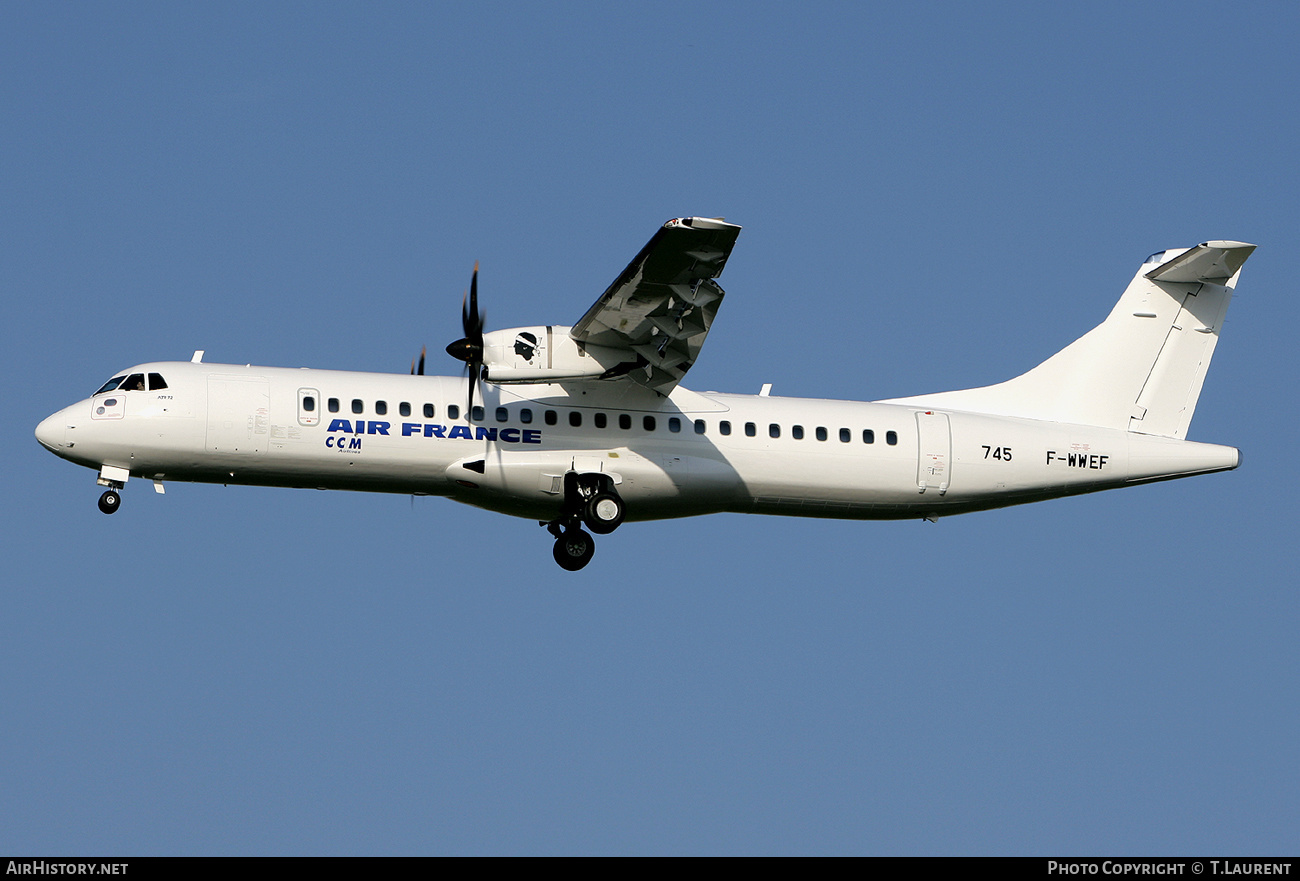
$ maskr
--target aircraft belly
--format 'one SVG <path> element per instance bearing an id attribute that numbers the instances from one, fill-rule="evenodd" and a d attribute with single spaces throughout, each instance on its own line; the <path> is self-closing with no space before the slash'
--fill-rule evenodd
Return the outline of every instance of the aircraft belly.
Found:
<path id="1" fill-rule="evenodd" d="M 766 451 L 759 453 L 737 453 L 732 460 L 741 475 L 747 495 L 745 510 L 806 516 L 856 519 L 869 518 L 880 512 L 892 512 L 915 497 L 916 457 L 893 450 L 885 453 L 864 453 L 856 448 L 853 454 L 844 454 L 822 450 Z"/>
<path id="2" fill-rule="evenodd" d="M 688 514 L 700 514 L 733 509 L 740 481 L 732 468 L 720 460 L 702 457 L 680 456 L 665 457 L 626 450 L 564 450 L 521 452 L 499 449 L 484 455 L 469 455 L 446 467 L 446 476 L 455 500 L 507 514 L 535 519 L 549 519 L 557 515 L 563 504 L 564 473 L 571 471 L 608 474 L 627 507 L 627 520 L 644 520 Z"/>

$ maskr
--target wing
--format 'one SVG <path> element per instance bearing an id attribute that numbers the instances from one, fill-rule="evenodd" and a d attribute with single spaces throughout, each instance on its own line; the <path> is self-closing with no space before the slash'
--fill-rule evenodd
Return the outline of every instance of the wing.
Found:
<path id="1" fill-rule="evenodd" d="M 636 382 L 667 396 L 696 360 L 725 292 L 713 279 L 720 275 L 742 227 L 718 219 L 682 218 L 666 222 L 570 332 L 574 341 L 624 351 L 628 354 L 626 376 Z"/>

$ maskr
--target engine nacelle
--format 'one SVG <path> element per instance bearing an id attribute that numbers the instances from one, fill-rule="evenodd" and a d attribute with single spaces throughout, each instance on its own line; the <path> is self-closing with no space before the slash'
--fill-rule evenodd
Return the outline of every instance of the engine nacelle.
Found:
<path id="1" fill-rule="evenodd" d="M 571 328 L 566 326 L 535 326 L 492 331 L 483 335 L 483 361 L 488 381 L 500 384 L 517 384 L 558 382 L 570 379 L 590 379 L 602 376 L 619 367 L 626 359 L 626 354 L 615 349 L 577 343 L 570 335 Z"/>

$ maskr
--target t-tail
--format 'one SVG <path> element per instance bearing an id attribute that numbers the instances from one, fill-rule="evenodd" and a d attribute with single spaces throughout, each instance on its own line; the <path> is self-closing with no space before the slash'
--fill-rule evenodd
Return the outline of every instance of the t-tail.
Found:
<path id="1" fill-rule="evenodd" d="M 1118 429 L 1151 436 L 1185 439 L 1242 265 L 1256 246 L 1234 241 L 1209 241 L 1188 249 L 1173 249 L 1154 254 L 1144 262 L 1105 322 L 1028 372 L 1006 382 L 985 387 L 898 399 L 889 402 Z"/>

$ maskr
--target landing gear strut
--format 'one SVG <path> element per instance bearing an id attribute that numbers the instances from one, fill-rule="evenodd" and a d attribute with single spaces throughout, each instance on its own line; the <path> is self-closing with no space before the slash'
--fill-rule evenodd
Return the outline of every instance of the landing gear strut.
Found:
<path id="1" fill-rule="evenodd" d="M 580 474 L 571 471 L 564 475 L 565 502 L 561 516 L 555 520 L 543 524 L 556 539 L 553 552 L 556 562 L 567 571 L 576 571 L 586 566 L 594 555 L 595 545 L 593 537 L 580 527 L 583 523 L 594 533 L 602 535 L 611 533 L 622 523 L 626 510 L 611 478 L 607 474 L 595 473 Z"/>

